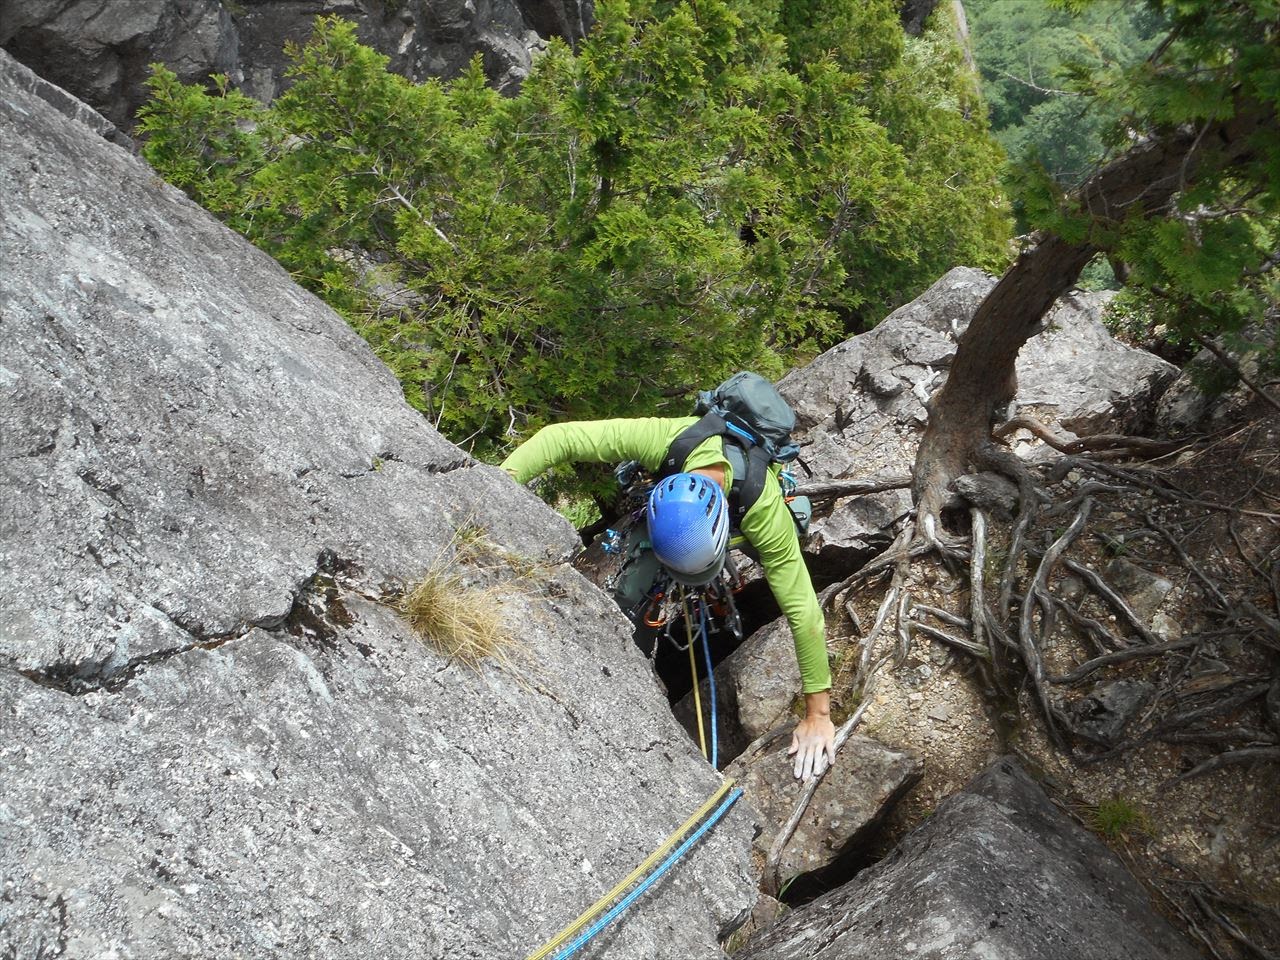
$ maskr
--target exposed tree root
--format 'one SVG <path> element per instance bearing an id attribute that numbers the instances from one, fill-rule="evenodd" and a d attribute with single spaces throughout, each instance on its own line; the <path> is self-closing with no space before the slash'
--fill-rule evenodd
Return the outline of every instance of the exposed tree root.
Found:
<path id="1" fill-rule="evenodd" d="M 821 593 L 823 607 L 847 613 L 861 645 L 836 671 L 836 696 L 859 705 L 854 717 L 861 720 L 877 675 L 885 664 L 907 662 L 913 642 L 939 643 L 973 662 L 1007 705 L 1024 686 L 1044 732 L 1057 749 L 1077 763 L 1091 766 L 1156 742 L 1177 746 L 1187 764 L 1167 782 L 1167 789 L 1231 768 L 1280 763 L 1280 532 L 1280 513 L 1262 507 L 1280 506 L 1280 457 L 1247 429 L 1189 441 L 1167 442 L 1111 435 L 1065 440 L 1037 421 L 1019 417 L 999 432 L 1025 427 L 1064 456 L 1030 467 L 998 442 L 984 443 L 968 457 L 971 468 L 996 471 L 1017 483 L 1020 498 L 1012 526 L 992 531 L 987 513 L 975 506 L 955 511 L 956 496 L 931 484 L 955 474 L 954 463 L 945 462 L 916 485 L 917 505 L 883 553 Z M 1153 625 L 1150 608 L 1140 608 L 1108 558 L 1123 557 L 1173 583 L 1176 598 L 1197 622 L 1185 637 Z M 1095 728 L 1080 705 L 1085 692 L 1140 677 L 1150 691 L 1115 733 Z M 1208 943 L 1245 942 L 1250 934 L 1211 912 L 1214 898 L 1204 895 L 1204 904 L 1182 899 L 1178 908 Z M 951 610 L 931 597 L 932 578 L 919 568 L 935 561 L 970 586 Z M 1222 471 L 1245 474 L 1260 457 L 1265 469 L 1242 487 L 1217 483 Z M 776 886 L 776 863 L 791 833 L 786 831 L 771 853 L 767 873 Z M 865 632 L 867 594 L 875 590 L 875 615 Z M 798 803 L 792 821 L 798 824 L 813 788 Z M 815 486 L 811 495 L 851 495 Z M 944 527 L 942 510 L 966 535 Z M 1100 461 L 1101 454 L 1145 462 Z M 1223 662 L 1251 665 L 1224 672 Z M 865 611 L 859 623 L 855 602 Z"/>
<path id="2" fill-rule="evenodd" d="M 1148 438 L 1115 434 L 1094 435 L 1073 440 L 1067 440 L 1055 433 L 1047 425 L 1032 417 L 1024 415 L 1014 417 L 996 427 L 993 431 L 993 437 L 1004 438 L 1020 429 L 1025 429 L 1055 449 L 1066 454 L 1094 453 L 1119 450 L 1128 453 L 1141 453 L 1149 455 L 1165 455 L 1191 446 L 1192 442 L 1186 440 L 1172 441 L 1153 440 Z"/>

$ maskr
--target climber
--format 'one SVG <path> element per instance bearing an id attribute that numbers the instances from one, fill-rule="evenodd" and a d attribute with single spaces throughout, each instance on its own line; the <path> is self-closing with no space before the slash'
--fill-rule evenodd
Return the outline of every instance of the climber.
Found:
<path id="1" fill-rule="evenodd" d="M 772 592 L 790 625 L 804 694 L 805 716 L 793 733 L 789 754 L 794 755 L 794 775 L 804 781 L 821 774 L 834 759 L 834 726 L 830 718 L 830 673 L 824 637 L 824 620 L 803 558 L 794 521 L 777 483 L 766 483 L 735 527 L 758 557 Z M 722 491 L 733 488 L 733 461 L 723 436 L 711 436 L 696 445 L 676 468 L 681 471 L 658 482 L 645 510 L 654 555 L 676 581 L 695 586 L 711 581 L 724 563 L 730 523 L 730 502 Z M 555 465 L 570 462 L 614 463 L 633 459 L 656 476 L 674 441 L 700 421 L 698 416 L 567 422 L 544 427 L 500 464 L 519 482 L 527 482 Z"/>

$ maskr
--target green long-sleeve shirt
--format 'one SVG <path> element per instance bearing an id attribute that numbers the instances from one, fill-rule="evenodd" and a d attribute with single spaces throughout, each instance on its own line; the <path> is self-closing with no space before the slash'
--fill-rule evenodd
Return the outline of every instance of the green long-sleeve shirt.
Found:
<path id="1" fill-rule="evenodd" d="M 758 500 L 743 517 L 739 530 L 759 556 L 767 581 L 792 630 L 804 694 L 828 690 L 831 682 L 824 636 L 824 620 L 800 548 L 793 521 L 777 483 L 766 483 Z M 556 464 L 582 461 L 612 463 L 635 459 L 655 473 L 674 439 L 699 418 L 646 418 L 569 422 L 544 427 L 509 456 L 500 466 L 524 483 Z M 732 485 L 731 465 L 725 459 L 721 437 L 713 437 L 696 446 L 683 466 L 688 471 L 720 465 L 724 466 L 726 490 Z"/>

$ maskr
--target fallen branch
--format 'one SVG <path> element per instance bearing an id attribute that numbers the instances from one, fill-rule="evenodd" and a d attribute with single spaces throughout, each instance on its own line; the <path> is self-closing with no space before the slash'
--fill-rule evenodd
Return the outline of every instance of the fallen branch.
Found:
<path id="1" fill-rule="evenodd" d="M 872 478 L 818 481 L 797 486 L 795 494 L 809 497 L 811 499 L 838 499 L 850 496 L 864 495 L 896 489 L 908 488 L 911 484 L 911 477 L 907 475 L 892 475 L 881 478 Z"/>
<path id="2" fill-rule="evenodd" d="M 1260 746 L 1258 747 L 1245 747 L 1221 753 L 1198 765 L 1191 770 L 1174 778 L 1168 782 L 1168 786 L 1174 786 L 1186 780 L 1212 772 L 1227 766 L 1258 761 L 1273 761 L 1280 762 L 1280 747 L 1270 746 Z"/>

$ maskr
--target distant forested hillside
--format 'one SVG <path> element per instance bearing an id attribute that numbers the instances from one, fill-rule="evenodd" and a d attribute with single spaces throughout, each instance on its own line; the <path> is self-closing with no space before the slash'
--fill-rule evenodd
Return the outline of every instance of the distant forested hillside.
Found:
<path id="1" fill-rule="evenodd" d="M 1122 114 L 1087 96 L 1091 80 L 1107 68 L 1130 66 L 1151 54 L 1164 32 L 1164 19 L 1148 5 L 1110 0 L 1069 5 L 1048 0 L 967 0 L 964 4 L 970 27 L 974 54 L 981 74 L 993 132 L 1013 161 L 1036 156 L 1059 183 L 1068 188 L 1081 181 L 1124 133 L 1116 126 Z"/>

